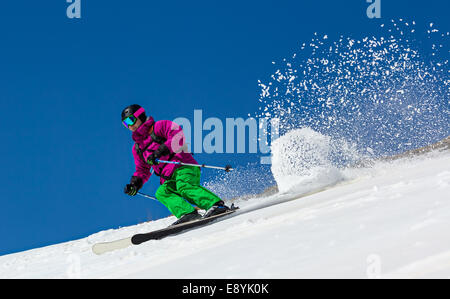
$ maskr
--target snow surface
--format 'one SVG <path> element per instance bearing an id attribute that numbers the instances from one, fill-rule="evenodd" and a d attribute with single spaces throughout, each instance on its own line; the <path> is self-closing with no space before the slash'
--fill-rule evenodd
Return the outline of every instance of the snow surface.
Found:
<path id="1" fill-rule="evenodd" d="M 237 201 L 241 208 L 236 216 L 211 225 L 158 241 L 153 241 L 98 256 L 92 253 L 91 247 L 95 242 L 109 241 L 127 237 L 133 234 L 161 228 L 175 220 L 171 217 L 129 227 L 103 231 L 82 239 L 0 257 L 0 278 L 257 278 L 450 278 L 450 154 L 446 152 L 435 153 L 389 162 L 378 162 L 371 168 L 346 169 L 339 172 L 339 180 L 327 177 L 309 189 L 304 186 L 302 190 L 294 189 L 266 197 Z"/>

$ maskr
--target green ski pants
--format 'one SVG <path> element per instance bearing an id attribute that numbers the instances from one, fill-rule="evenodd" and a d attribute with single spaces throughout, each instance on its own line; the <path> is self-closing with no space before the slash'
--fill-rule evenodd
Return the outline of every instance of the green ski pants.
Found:
<path id="1" fill-rule="evenodd" d="M 183 166 L 176 169 L 169 180 L 167 180 L 156 190 L 156 198 L 169 209 L 170 212 L 178 218 L 186 214 L 194 211 L 196 209 L 191 205 L 195 205 L 202 209 L 206 210 L 213 206 L 217 202 L 221 200 L 219 197 L 209 190 L 202 186 L 200 186 L 200 168 L 192 166 Z"/>

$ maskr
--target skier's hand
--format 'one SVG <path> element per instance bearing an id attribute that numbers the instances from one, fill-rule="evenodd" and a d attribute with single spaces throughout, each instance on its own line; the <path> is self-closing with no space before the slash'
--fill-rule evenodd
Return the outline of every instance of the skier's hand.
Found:
<path id="1" fill-rule="evenodd" d="M 155 152 L 151 154 L 147 159 L 147 164 L 150 166 L 158 165 L 160 163 L 156 160 L 160 157 L 156 157 Z"/>
<path id="2" fill-rule="evenodd" d="M 141 187 L 142 187 L 143 183 L 141 178 L 136 176 L 133 176 L 131 179 L 130 183 L 126 185 L 124 189 L 124 193 L 131 196 L 135 196 Z"/>
<path id="3" fill-rule="evenodd" d="M 131 196 L 135 196 L 136 195 L 138 191 L 136 187 L 132 184 L 127 184 L 124 189 L 124 193 Z"/>
<path id="4" fill-rule="evenodd" d="M 153 152 L 147 159 L 147 164 L 151 166 L 156 165 L 160 164 L 159 163 L 157 160 L 162 156 L 168 155 L 170 154 L 170 150 L 169 149 L 165 144 L 161 144 L 156 151 Z"/>

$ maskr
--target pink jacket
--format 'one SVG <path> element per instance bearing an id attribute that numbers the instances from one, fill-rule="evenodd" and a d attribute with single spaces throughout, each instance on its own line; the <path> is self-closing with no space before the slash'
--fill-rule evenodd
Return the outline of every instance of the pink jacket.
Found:
<path id="1" fill-rule="evenodd" d="M 197 162 L 190 153 L 182 151 L 183 146 L 185 146 L 185 137 L 181 127 L 177 124 L 168 120 L 163 120 L 155 122 L 151 116 L 131 135 L 135 143 L 132 150 L 136 166 L 136 170 L 134 176 L 140 177 L 143 181 L 143 184 L 147 182 L 151 175 L 150 169 L 151 167 L 146 163 L 147 159 L 160 145 L 159 143 L 153 141 L 149 131 L 154 124 L 154 134 L 167 140 L 164 143 L 170 151 L 170 155 L 161 156 L 160 160 L 166 160 L 177 161 L 194 164 L 198 164 Z M 165 178 L 162 176 L 170 177 L 177 167 L 181 165 L 162 163 L 158 163 L 160 164 L 152 166 L 155 174 L 162 175 L 160 178 L 160 184 L 164 184 Z M 138 144 L 140 149 L 142 150 L 143 161 L 136 148 L 136 144 Z"/>

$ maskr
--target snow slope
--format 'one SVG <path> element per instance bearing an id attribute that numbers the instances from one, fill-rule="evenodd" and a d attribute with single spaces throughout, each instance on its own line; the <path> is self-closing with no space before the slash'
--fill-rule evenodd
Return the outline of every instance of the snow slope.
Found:
<path id="1" fill-rule="evenodd" d="M 370 169 L 348 169 L 340 173 L 338 181 L 327 179 L 313 187 L 237 202 L 242 207 L 238 215 L 220 222 L 176 236 L 135 246 L 98 256 L 91 253 L 91 246 L 96 242 L 113 240 L 164 227 L 174 221 L 173 217 L 128 227 L 103 231 L 79 240 L 36 249 L 0 257 L 0 278 L 348 278 L 364 278 L 389 277 L 416 278 L 431 277 L 450 278 L 450 155 L 447 151 L 389 162 L 379 162 Z"/>

